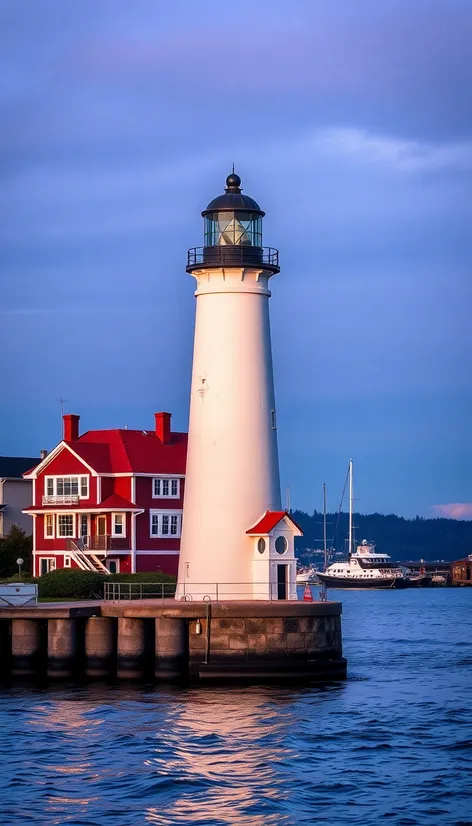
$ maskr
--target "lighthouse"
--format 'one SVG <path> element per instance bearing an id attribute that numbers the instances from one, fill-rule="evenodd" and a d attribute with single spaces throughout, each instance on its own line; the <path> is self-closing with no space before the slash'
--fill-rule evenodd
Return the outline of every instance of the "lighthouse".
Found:
<path id="1" fill-rule="evenodd" d="M 296 562 L 294 552 L 294 537 L 302 533 L 291 517 L 281 506 L 277 435 L 277 421 L 269 317 L 270 279 L 280 271 L 278 250 L 262 246 L 262 222 L 265 214 L 256 201 L 242 192 L 240 177 L 234 172 L 227 177 L 224 193 L 213 199 L 202 213 L 204 220 L 204 246 L 188 250 L 187 270 L 196 280 L 196 313 L 186 475 L 177 592 L 177 599 L 259 600 L 296 599 Z"/>

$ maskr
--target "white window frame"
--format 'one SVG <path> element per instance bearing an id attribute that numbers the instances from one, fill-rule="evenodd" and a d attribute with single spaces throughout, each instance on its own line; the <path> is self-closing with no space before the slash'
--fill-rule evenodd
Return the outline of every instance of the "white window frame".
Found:
<path id="1" fill-rule="evenodd" d="M 90 474 L 59 474 L 57 475 L 44 477 L 44 495 L 48 496 L 69 495 L 78 495 L 79 499 L 88 499 L 90 496 Z M 78 479 L 78 494 L 57 494 L 57 479 Z M 87 494 L 82 494 L 82 479 L 86 479 Z M 53 493 L 48 492 L 48 482 L 52 482 Z"/>
<path id="2" fill-rule="evenodd" d="M 112 513 L 111 526 L 112 531 L 111 536 L 115 538 L 126 538 L 126 513 L 120 512 L 115 512 L 117 513 Z M 115 521 L 117 516 L 122 517 L 122 525 L 123 531 L 120 533 L 116 533 L 115 526 Z"/>
<path id="3" fill-rule="evenodd" d="M 90 536 L 90 514 L 79 513 L 77 516 L 77 532 L 78 538 L 82 538 L 82 536 Z M 87 521 L 87 529 L 86 534 L 81 534 L 81 521 L 84 516 Z"/>
<path id="4" fill-rule="evenodd" d="M 182 510 L 150 510 L 150 522 L 149 524 L 150 538 L 179 539 L 181 538 L 182 524 Z M 163 533 L 163 516 L 169 517 L 169 533 Z M 173 534 L 171 532 L 171 517 L 177 517 L 177 532 Z M 158 525 L 158 533 L 153 533 L 153 517 L 157 517 Z"/>
<path id="5" fill-rule="evenodd" d="M 157 476 L 152 478 L 152 499 L 180 499 L 180 478 L 163 476 Z M 159 486 L 161 490 L 163 481 L 168 483 L 169 494 L 164 494 L 161 492 L 157 493 L 156 490 Z M 177 491 L 176 495 L 171 493 L 172 487 L 172 483 L 176 484 Z"/>
<path id="6" fill-rule="evenodd" d="M 110 563 L 114 563 L 116 567 L 116 574 L 120 574 L 120 560 L 118 559 L 115 559 L 111 560 L 105 560 L 105 564 L 108 569 L 112 575 L 113 575 L 110 569 Z"/>
<path id="7" fill-rule="evenodd" d="M 64 539 L 71 538 L 76 538 L 76 516 L 74 513 L 64 512 L 56 513 L 56 538 Z M 72 517 L 72 534 L 68 535 L 61 535 L 59 525 L 60 525 L 59 518 L 59 517 L 63 516 L 68 516 Z"/>
<path id="8" fill-rule="evenodd" d="M 71 568 L 71 556 L 69 555 L 64 555 L 64 568 Z"/>
<path id="9" fill-rule="evenodd" d="M 56 570 L 56 557 L 44 556 L 40 556 L 39 559 L 39 572 L 40 570 L 39 576 L 41 576 L 41 566 L 42 560 L 46 560 L 49 564 L 48 565 L 48 569 L 46 573 L 48 573 L 54 570 Z"/>
<path id="10" fill-rule="evenodd" d="M 51 513 L 44 513 L 44 539 L 55 539 L 55 515 L 52 511 Z M 46 529 L 47 523 L 48 518 L 51 519 L 52 525 L 52 533 L 48 534 Z"/>

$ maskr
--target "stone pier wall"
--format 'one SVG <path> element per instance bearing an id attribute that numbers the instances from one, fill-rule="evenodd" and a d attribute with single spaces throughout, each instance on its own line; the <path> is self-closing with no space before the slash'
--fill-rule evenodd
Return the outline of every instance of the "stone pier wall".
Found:
<path id="1" fill-rule="evenodd" d="M 207 680 L 320 680 L 345 679 L 347 663 L 342 656 L 341 603 L 266 602 L 259 601 L 215 603 L 142 600 L 134 602 L 77 607 L 0 609 L 0 676 L 3 680 L 18 676 L 40 676 L 59 679 L 117 678 L 127 680 L 163 681 L 188 679 Z"/>

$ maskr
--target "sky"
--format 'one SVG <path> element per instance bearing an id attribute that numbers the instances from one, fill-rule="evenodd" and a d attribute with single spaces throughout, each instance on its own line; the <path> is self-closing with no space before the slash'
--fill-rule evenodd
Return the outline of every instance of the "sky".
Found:
<path id="1" fill-rule="evenodd" d="M 472 124 L 472 1 L 463 0 L 240 0 L 236 6 L 217 2 L 130 0 L 0 0 L 0 454 L 34 456 L 55 446 L 61 437 L 60 407 L 81 415 L 81 430 L 120 427 L 152 429 L 154 411 L 171 410 L 174 429 L 187 429 L 195 305 L 193 280 L 185 271 L 187 248 L 203 244 L 202 208 L 222 190 L 233 161 L 245 191 L 265 209 L 264 244 L 280 248 L 281 273 L 272 280 L 271 314 L 282 487 L 293 508 L 320 509 L 325 481 L 330 509 L 338 508 L 349 458 L 353 459 L 357 511 L 472 518 L 472 331 L 471 242 Z"/>

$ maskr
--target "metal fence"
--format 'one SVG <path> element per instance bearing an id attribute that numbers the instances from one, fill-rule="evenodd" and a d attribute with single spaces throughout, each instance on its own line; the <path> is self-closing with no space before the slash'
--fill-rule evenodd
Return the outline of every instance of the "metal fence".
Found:
<path id="1" fill-rule="evenodd" d="M 302 598 L 304 586 L 286 585 L 275 583 L 184 583 L 170 583 L 120 582 L 106 581 L 104 585 L 104 601 L 116 602 L 148 599 L 153 600 L 160 600 L 177 598 L 183 601 L 207 601 L 216 602 L 236 600 L 240 601 L 249 600 L 267 600 L 272 601 Z M 325 591 L 322 587 L 319 596 L 316 589 L 312 591 L 314 599 L 323 599 Z"/>

